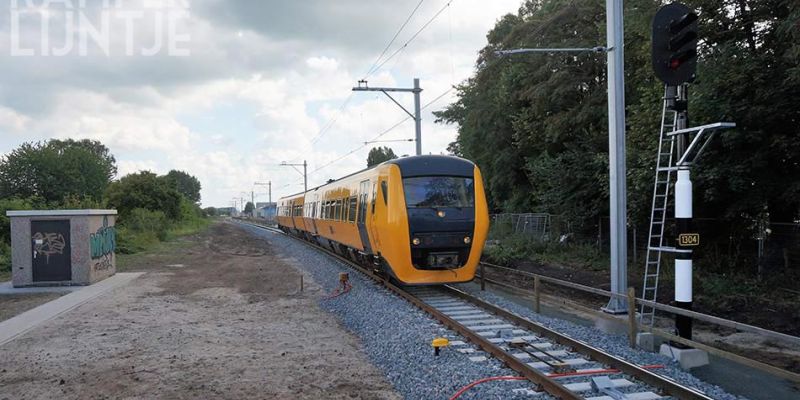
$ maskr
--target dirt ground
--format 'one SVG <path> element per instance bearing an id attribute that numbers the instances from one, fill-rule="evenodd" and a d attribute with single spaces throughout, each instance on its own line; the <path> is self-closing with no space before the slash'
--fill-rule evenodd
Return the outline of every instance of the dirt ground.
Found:
<path id="1" fill-rule="evenodd" d="M 24 294 L 0 295 L 0 321 L 3 321 L 21 313 L 36 307 L 47 302 L 55 299 L 64 295 L 64 293 L 37 293 L 35 294 Z"/>
<path id="2" fill-rule="evenodd" d="M 144 255 L 130 262 L 131 269 L 148 272 L 127 286 L 113 291 L 47 323 L 0 348 L 0 399 L 33 399 L 48 398 L 71 399 L 235 398 L 284 399 L 399 399 L 380 371 L 368 362 L 356 338 L 341 327 L 332 316 L 319 309 L 316 301 L 322 294 L 320 287 L 306 277 L 305 291 L 299 292 L 300 273 L 286 261 L 275 256 L 268 242 L 255 238 L 232 224 L 219 222 L 204 233 L 188 237 L 162 254 Z"/>

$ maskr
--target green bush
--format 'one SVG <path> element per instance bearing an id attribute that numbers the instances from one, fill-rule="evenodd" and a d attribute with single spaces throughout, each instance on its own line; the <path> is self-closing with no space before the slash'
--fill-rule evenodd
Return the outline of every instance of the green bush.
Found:
<path id="1" fill-rule="evenodd" d="M 105 197 L 107 205 L 118 210 L 123 217 L 131 214 L 133 210 L 138 209 L 158 210 L 162 212 L 171 220 L 181 220 L 181 204 L 183 196 L 155 174 L 147 171 L 127 175 L 110 184 L 105 193 Z"/>
<path id="2" fill-rule="evenodd" d="M 586 244 L 562 243 L 552 241 L 536 239 L 530 236 L 517 234 L 518 235 L 510 235 L 500 239 L 498 245 L 487 247 L 484 254 L 490 262 L 509 265 L 516 261 L 533 261 L 542 263 L 567 265 L 577 267 L 598 270 L 606 269 L 609 262 L 608 257 L 595 246 Z"/>
<path id="3" fill-rule="evenodd" d="M 4 242 L 0 242 L 0 272 L 11 272 L 11 252 L 10 245 Z"/>
<path id="4" fill-rule="evenodd" d="M 136 234 L 152 233 L 157 240 L 166 240 L 168 231 L 170 227 L 170 222 L 164 213 L 160 211 L 155 211 L 139 208 L 132 210 L 120 219 L 120 224 L 132 232 Z"/>
<path id="5" fill-rule="evenodd" d="M 11 210 L 29 210 L 35 207 L 34 201 L 24 199 L 6 198 L 8 199 L 0 199 L 0 243 L 7 245 L 10 245 L 10 220 L 6 215 L 6 211 Z"/>

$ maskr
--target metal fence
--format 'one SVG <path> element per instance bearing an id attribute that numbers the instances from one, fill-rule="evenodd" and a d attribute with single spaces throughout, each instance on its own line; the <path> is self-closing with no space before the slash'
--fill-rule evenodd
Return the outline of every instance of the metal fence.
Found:
<path id="1" fill-rule="evenodd" d="M 547 241 L 555 241 L 563 243 L 576 241 L 576 237 L 572 230 L 568 219 L 561 215 L 545 213 L 501 213 L 490 215 L 491 223 L 491 227 L 489 235 L 489 239 L 499 240 L 510 235 L 524 235 L 536 240 Z"/>
<path id="2" fill-rule="evenodd" d="M 701 236 L 701 244 L 696 250 L 699 262 L 706 266 L 719 272 L 731 272 L 737 270 L 752 276 L 765 277 L 779 273 L 800 274 L 800 222 L 753 222 L 744 226 L 723 220 L 703 218 L 694 218 L 695 229 Z M 561 215 L 542 213 L 502 213 L 491 215 L 490 240 L 499 240 L 510 235 L 525 235 L 537 240 L 576 243 L 596 245 L 601 252 L 609 252 L 609 217 L 602 217 L 597 220 L 593 234 L 591 227 L 580 232 L 573 229 L 568 219 Z M 647 252 L 648 232 L 648 225 L 639 226 L 631 224 L 627 231 L 629 259 L 635 263 L 643 262 Z M 665 234 L 667 241 L 666 246 L 675 246 L 669 239 L 675 236 L 673 230 L 674 220 L 668 219 Z"/>

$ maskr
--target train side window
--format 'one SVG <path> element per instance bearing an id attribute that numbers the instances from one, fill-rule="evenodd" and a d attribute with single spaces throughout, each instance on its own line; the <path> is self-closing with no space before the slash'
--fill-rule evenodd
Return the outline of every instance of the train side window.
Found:
<path id="1" fill-rule="evenodd" d="M 388 205 L 388 186 L 385 180 L 384 180 L 382 181 L 381 182 L 381 190 L 383 197 L 383 198 L 385 205 Z"/>
<path id="2" fill-rule="evenodd" d="M 351 222 L 355 222 L 356 220 L 357 204 L 356 196 L 351 196 L 349 200 L 349 208 L 348 221 Z"/>
<path id="3" fill-rule="evenodd" d="M 332 200 L 334 201 L 331 201 L 331 218 L 332 220 L 336 220 L 338 219 L 337 214 L 336 204 L 336 200 Z"/>
<path id="4" fill-rule="evenodd" d="M 336 220 L 342 220 L 342 200 L 340 199 L 338 200 L 336 200 Z"/>

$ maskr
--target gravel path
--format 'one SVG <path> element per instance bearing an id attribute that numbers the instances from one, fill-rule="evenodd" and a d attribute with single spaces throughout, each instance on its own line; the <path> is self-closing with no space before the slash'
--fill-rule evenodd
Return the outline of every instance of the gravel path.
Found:
<path id="1" fill-rule="evenodd" d="M 516 374 L 493 359 L 482 362 L 469 361 L 468 355 L 449 350 L 438 357 L 433 356 L 430 341 L 435 337 L 450 334 L 439 323 L 423 312 L 337 261 L 288 237 L 253 227 L 246 227 L 255 234 L 267 238 L 276 250 L 309 274 L 327 291 L 333 291 L 337 285 L 339 272 L 349 272 L 354 288 L 350 293 L 333 299 L 321 300 L 322 308 L 335 314 L 344 326 L 359 336 L 370 360 L 384 371 L 394 388 L 408 399 L 447 399 L 460 388 L 478 379 L 492 376 Z M 633 350 L 628 345 L 627 337 L 610 335 L 597 329 L 539 315 L 501 296 L 488 292 L 482 292 L 473 284 L 463 284 L 456 287 L 540 323 L 641 365 L 654 364 L 665 364 L 666 368 L 657 371 L 687 385 L 698 388 L 714 398 L 723 400 L 744 399 L 727 393 L 719 387 L 705 383 L 679 368 L 673 360 L 657 354 Z M 530 383 L 502 381 L 482 384 L 465 393 L 460 399 L 496 399 L 533 398 L 529 395 L 512 392 L 516 388 L 531 388 Z M 461 340 L 455 336 L 450 340 Z M 572 379 L 561 382 L 569 383 Z"/>

